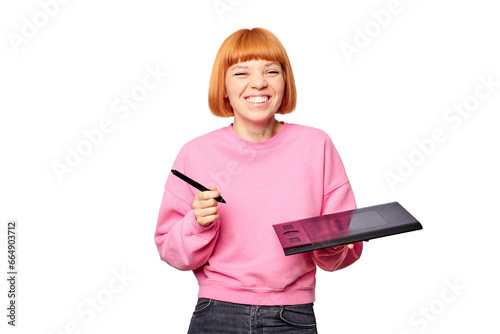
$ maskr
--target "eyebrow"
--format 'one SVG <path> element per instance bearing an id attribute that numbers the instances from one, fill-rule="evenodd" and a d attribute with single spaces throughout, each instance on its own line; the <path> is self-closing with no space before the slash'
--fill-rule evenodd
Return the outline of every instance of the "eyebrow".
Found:
<path id="1" fill-rule="evenodd" d="M 248 69 L 248 66 L 243 65 L 239 65 L 234 67 L 233 66 L 232 70 L 239 69 Z M 264 65 L 265 67 L 269 67 L 273 65 L 281 65 L 277 62 L 270 62 Z"/>

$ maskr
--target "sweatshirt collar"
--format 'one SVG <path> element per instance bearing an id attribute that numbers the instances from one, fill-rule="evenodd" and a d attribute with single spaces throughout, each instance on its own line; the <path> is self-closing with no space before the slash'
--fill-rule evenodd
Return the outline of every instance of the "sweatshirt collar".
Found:
<path id="1" fill-rule="evenodd" d="M 234 132 L 233 127 L 233 122 L 226 128 L 226 132 L 231 139 L 232 140 L 243 147 L 255 149 L 265 149 L 269 148 L 278 144 L 285 138 L 289 131 L 289 124 L 284 122 L 280 122 L 284 125 L 277 134 L 270 138 L 264 141 L 256 142 L 248 141 L 240 137 Z"/>

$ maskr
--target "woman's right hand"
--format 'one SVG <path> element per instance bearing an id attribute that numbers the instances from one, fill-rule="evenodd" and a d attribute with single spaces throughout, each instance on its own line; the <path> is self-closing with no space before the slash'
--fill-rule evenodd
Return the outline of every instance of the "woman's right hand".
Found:
<path id="1" fill-rule="evenodd" d="M 214 199 L 221 195 L 215 186 L 211 186 L 209 191 L 203 191 L 196 194 L 192 206 L 196 219 L 199 225 L 205 227 L 209 226 L 213 222 L 219 218 L 218 212 L 219 212 L 218 202 Z"/>

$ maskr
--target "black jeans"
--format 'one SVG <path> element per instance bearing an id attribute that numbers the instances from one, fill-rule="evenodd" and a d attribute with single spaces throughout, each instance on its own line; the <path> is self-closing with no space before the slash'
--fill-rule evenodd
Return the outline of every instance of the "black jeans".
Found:
<path id="1" fill-rule="evenodd" d="M 211 299 L 199 298 L 191 320 L 188 334 L 207 334 L 211 333 L 224 334 L 232 334 L 283 333 L 294 334 L 317 333 L 316 326 L 316 321 L 313 308 L 313 304 L 289 305 L 281 306 L 264 306 L 237 304 L 219 301 Z"/>

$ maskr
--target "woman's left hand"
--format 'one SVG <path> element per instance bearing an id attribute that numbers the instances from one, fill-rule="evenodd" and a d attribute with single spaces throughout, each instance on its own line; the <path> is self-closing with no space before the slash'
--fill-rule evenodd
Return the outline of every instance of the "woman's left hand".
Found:
<path id="1" fill-rule="evenodd" d="M 347 246 L 347 248 L 352 249 L 354 248 L 354 244 L 350 243 L 352 244 L 343 245 L 337 246 L 332 248 L 337 249 L 338 247 L 342 247 Z M 367 242 L 370 240 L 366 240 L 363 242 Z"/>

